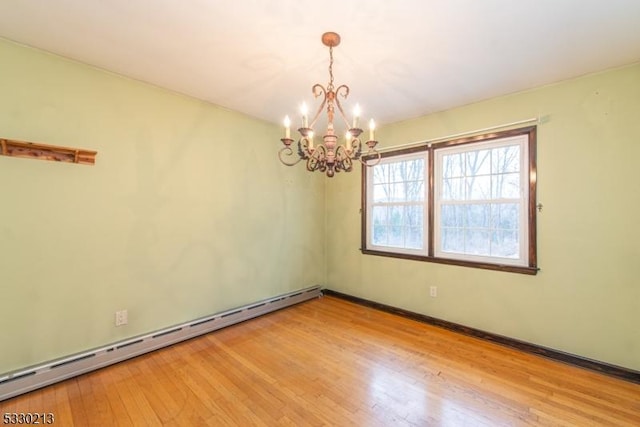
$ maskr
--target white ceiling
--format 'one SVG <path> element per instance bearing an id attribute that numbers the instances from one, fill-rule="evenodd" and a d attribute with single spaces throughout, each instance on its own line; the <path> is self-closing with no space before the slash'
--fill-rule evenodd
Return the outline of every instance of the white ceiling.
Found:
<path id="1" fill-rule="evenodd" d="M 319 42 L 323 31 L 337 31 L 343 42 L 333 50 L 335 83 L 350 85 L 351 93 L 344 108 L 360 103 L 364 118 L 374 117 L 383 123 L 409 118 L 630 63 L 640 60 L 640 0 L 208 0 L 0 0 L 0 36 L 217 104 L 262 119 L 280 123 L 285 114 L 296 115 L 297 106 L 304 101 L 314 106 L 310 88 L 314 83 L 328 84 L 328 49 Z"/>

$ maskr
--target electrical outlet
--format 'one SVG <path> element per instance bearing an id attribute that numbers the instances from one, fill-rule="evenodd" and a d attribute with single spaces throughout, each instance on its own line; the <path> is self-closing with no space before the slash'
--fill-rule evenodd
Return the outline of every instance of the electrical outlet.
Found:
<path id="1" fill-rule="evenodd" d="M 430 293 L 430 297 L 437 297 L 437 286 L 430 286 L 430 290 L 429 288 Z"/>
<path id="2" fill-rule="evenodd" d="M 128 321 L 128 313 L 126 309 L 124 310 L 116 311 L 115 314 L 115 326 L 127 325 Z"/>

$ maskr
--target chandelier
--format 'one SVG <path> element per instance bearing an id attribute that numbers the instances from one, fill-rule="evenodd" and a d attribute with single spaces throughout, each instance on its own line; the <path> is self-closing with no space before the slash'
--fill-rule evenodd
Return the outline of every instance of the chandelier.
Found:
<path id="1" fill-rule="evenodd" d="M 329 48 L 329 82 L 326 88 L 319 84 L 313 85 L 312 92 L 315 98 L 322 96 L 322 101 L 309 124 L 308 113 L 305 103 L 301 108 L 302 120 L 302 126 L 297 130 L 300 134 L 297 153 L 299 157 L 293 161 L 286 161 L 290 157 L 295 157 L 291 146 L 294 141 L 291 137 L 291 122 L 288 116 L 284 119 L 285 137 L 281 139 L 284 146 L 278 153 L 280 161 L 287 166 L 292 166 L 305 159 L 307 170 L 311 172 L 316 171 L 325 172 L 328 177 L 333 177 L 336 172 L 350 172 L 353 167 L 353 162 L 359 160 L 364 166 L 372 166 L 380 162 L 380 153 L 374 149 L 378 142 L 374 138 L 375 124 L 372 118 L 369 123 L 369 138 L 365 143 L 369 149 L 363 156 L 360 136 L 363 131 L 359 126 L 360 110 L 358 104 L 354 109 L 353 121 L 351 125 L 347 119 L 339 99 L 339 95 L 346 99 L 349 94 L 349 87 L 343 84 L 334 89 L 333 62 L 333 47 L 338 46 L 340 42 L 340 36 L 334 32 L 327 32 L 322 35 L 322 43 Z M 327 127 L 321 143 L 314 145 L 314 126 L 326 105 Z M 344 122 L 347 130 L 344 139 L 344 144 L 338 145 L 338 136 L 335 131 L 334 122 L 336 107 L 340 117 Z M 374 158 L 372 163 L 365 160 Z"/>

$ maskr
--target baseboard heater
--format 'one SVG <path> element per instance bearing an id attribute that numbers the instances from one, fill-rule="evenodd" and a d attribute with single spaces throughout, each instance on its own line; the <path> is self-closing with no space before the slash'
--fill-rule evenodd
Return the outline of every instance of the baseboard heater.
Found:
<path id="1" fill-rule="evenodd" d="M 58 382 L 149 352 L 201 335 L 302 302 L 322 296 L 321 286 L 313 286 L 226 311 L 154 332 L 120 341 L 100 348 L 58 359 L 0 376 L 0 401 Z"/>

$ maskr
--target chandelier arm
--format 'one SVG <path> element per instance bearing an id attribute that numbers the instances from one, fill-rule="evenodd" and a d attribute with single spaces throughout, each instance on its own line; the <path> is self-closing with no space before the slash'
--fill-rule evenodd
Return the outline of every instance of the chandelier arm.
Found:
<path id="1" fill-rule="evenodd" d="M 360 139 L 361 138 L 356 137 L 352 139 L 351 144 L 352 147 L 351 156 L 352 159 L 360 159 L 360 158 L 362 151 L 362 143 Z"/>
<path id="2" fill-rule="evenodd" d="M 340 102 L 339 97 L 341 91 L 344 92 L 342 95 L 345 100 L 348 97 L 350 89 L 347 85 L 340 85 L 335 91 L 336 96 L 335 97 L 335 103 L 347 129 L 351 127 Z"/>
<path id="3" fill-rule="evenodd" d="M 305 160 L 309 158 L 312 154 L 312 150 L 310 147 L 310 142 L 308 137 L 302 137 L 298 142 L 298 154 L 302 160 Z"/>
<path id="4" fill-rule="evenodd" d="M 327 149 L 322 143 L 316 147 L 307 160 L 306 166 L 308 171 L 312 172 L 316 170 L 319 170 L 323 172 L 326 170 L 326 153 Z"/>
<path id="5" fill-rule="evenodd" d="M 286 161 L 283 157 L 283 153 L 286 153 L 286 157 L 293 156 L 293 150 L 289 147 L 283 147 L 280 151 L 279 149 L 278 156 L 279 158 L 282 163 L 288 166 L 293 166 L 300 162 L 303 158 L 299 158 L 295 161 L 291 162 Z"/>
<path id="6" fill-rule="evenodd" d="M 380 163 L 381 159 L 381 155 L 379 151 L 374 150 L 369 152 L 364 156 L 360 158 L 360 161 L 363 165 L 367 167 L 371 167 L 375 166 Z M 371 163 L 364 157 L 368 157 L 372 155 L 377 155 L 377 157 L 373 163 Z"/>
<path id="7" fill-rule="evenodd" d="M 344 162 L 343 166 L 343 170 L 346 172 L 351 172 L 353 168 L 353 162 L 351 158 L 347 157 Z"/>
<path id="8" fill-rule="evenodd" d="M 353 163 L 352 161 L 352 157 L 344 146 L 339 146 L 336 150 L 336 164 L 335 171 L 339 173 L 342 169 L 346 172 L 351 172 Z"/>
<path id="9" fill-rule="evenodd" d="M 322 102 L 318 108 L 309 126 L 311 128 L 313 128 L 320 115 L 324 109 L 327 102 L 327 90 L 320 84 L 315 84 L 312 88 L 312 92 L 315 98 L 318 98 L 321 94 L 323 98 Z"/>

